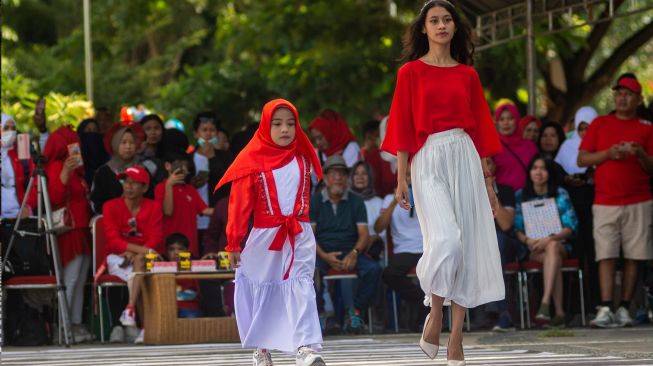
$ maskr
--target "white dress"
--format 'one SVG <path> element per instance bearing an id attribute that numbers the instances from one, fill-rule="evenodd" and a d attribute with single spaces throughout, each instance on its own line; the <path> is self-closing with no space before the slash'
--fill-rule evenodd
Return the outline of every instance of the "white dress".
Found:
<path id="1" fill-rule="evenodd" d="M 321 349 L 322 338 L 313 283 L 316 253 L 316 242 L 309 222 L 300 222 L 303 231 L 295 237 L 295 251 L 288 279 L 283 280 L 284 275 L 291 264 L 292 250 L 287 237 L 281 251 L 271 251 L 269 248 L 279 228 L 252 228 L 241 256 L 241 263 L 236 272 L 235 307 L 237 322 L 243 348 L 259 348 L 274 349 L 294 354 L 299 346 L 309 346 L 317 351 Z M 278 207 L 284 216 L 292 215 L 298 190 L 301 184 L 299 164 L 295 158 L 291 163 L 273 171 L 273 182 L 266 181 L 266 185 L 275 184 L 278 198 Z M 271 196 L 265 197 L 272 206 Z"/>

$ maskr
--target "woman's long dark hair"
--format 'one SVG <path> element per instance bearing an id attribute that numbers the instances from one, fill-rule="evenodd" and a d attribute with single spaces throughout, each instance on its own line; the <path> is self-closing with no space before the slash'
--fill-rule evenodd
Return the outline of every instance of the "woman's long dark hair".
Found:
<path id="1" fill-rule="evenodd" d="M 429 49 L 429 44 L 427 35 L 422 32 L 425 26 L 427 13 L 432 8 L 437 6 L 445 9 L 452 15 L 456 29 L 451 42 L 451 56 L 457 61 L 462 64 L 469 65 L 473 64 L 474 49 L 475 47 L 472 41 L 472 32 L 468 22 L 463 19 L 449 1 L 443 0 L 429 0 L 423 6 L 419 14 L 407 30 L 403 39 L 403 49 L 400 61 L 403 63 L 416 60 L 425 55 Z"/>
<path id="2" fill-rule="evenodd" d="M 540 196 L 534 192 L 534 184 L 530 175 L 530 173 L 533 168 L 536 161 L 543 160 L 549 176 L 547 183 L 547 191 L 546 198 L 553 198 L 557 197 L 559 185 L 558 184 L 559 180 L 557 176 L 557 172 L 554 161 L 546 158 L 542 154 L 538 154 L 533 157 L 528 166 L 526 186 L 523 190 L 522 201 L 527 201 L 531 199 L 539 197 Z"/>
<path id="3" fill-rule="evenodd" d="M 566 138 L 566 136 L 562 127 L 559 123 L 550 121 L 545 123 L 544 123 L 540 129 L 540 131 L 537 143 L 538 149 L 541 152 L 543 152 L 542 147 L 542 137 L 546 128 L 553 128 L 557 134 L 559 143 L 557 149 L 552 154 L 554 159 L 557 154 L 559 150 Z"/>

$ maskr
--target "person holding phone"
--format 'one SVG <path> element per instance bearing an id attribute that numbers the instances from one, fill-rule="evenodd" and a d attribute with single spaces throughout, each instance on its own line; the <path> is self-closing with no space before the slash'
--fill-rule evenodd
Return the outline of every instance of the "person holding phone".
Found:
<path id="1" fill-rule="evenodd" d="M 53 211 L 67 207 L 72 218 L 72 225 L 71 229 L 57 236 L 63 272 L 64 281 L 74 337 L 77 342 L 91 341 L 92 337 L 82 322 L 82 315 L 84 295 L 84 288 L 88 275 L 91 260 L 90 256 L 91 252 L 90 248 L 91 240 L 89 226 L 91 214 L 88 197 L 88 186 L 84 178 L 84 172 L 77 133 L 69 125 L 57 129 L 49 137 L 43 155 L 46 159 L 46 173 L 48 180 L 48 188 Z"/>
<path id="2" fill-rule="evenodd" d="M 408 30 L 403 54 L 405 63 L 399 70 L 385 138 L 381 149 L 397 156 L 398 182 L 395 196 L 399 206 L 407 210 L 411 209 L 406 171 L 410 161 L 414 204 L 424 240 L 424 252 L 417 266 L 417 275 L 425 297 L 425 304 L 431 307 L 419 345 L 431 360 L 437 356 L 442 325 L 442 305 L 452 303 L 452 328 L 447 349 L 447 365 L 465 366 L 462 331 L 466 308 L 473 308 L 482 304 L 503 299 L 505 294 L 501 264 L 492 213 L 498 204 L 485 158 L 501 152 L 501 144 L 494 125 L 478 74 L 472 66 L 474 47 L 471 38 L 471 27 L 464 22 L 454 6 L 447 0 L 431 0 L 426 2 Z M 515 130 L 516 117 L 510 129 Z"/>
<path id="3" fill-rule="evenodd" d="M 19 160 L 16 145 L 17 133 L 15 120 L 9 115 L 2 113 L 1 131 L 2 137 L 2 168 L 1 172 L 2 176 L 2 202 L 0 218 L 13 219 L 20 215 L 26 217 L 30 214 L 31 210 L 36 208 L 36 195 L 31 195 L 28 199 L 26 208 L 21 214 L 20 210 L 23 199 L 26 193 L 26 188 L 34 168 L 34 163 L 30 160 Z"/>

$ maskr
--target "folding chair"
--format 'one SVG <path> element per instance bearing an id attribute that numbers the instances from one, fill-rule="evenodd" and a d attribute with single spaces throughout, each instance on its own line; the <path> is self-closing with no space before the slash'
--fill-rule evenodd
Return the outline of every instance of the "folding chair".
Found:
<path id="1" fill-rule="evenodd" d="M 107 296 L 108 294 L 108 289 L 112 287 L 126 287 L 127 283 L 118 277 L 112 275 L 106 274 L 106 255 L 105 250 L 106 240 L 102 218 L 102 214 L 94 217 L 91 221 L 92 234 L 93 240 L 93 252 L 94 294 L 93 298 L 98 310 L 98 314 L 100 323 L 100 338 L 101 342 L 105 342 L 103 307 L 103 289 L 107 287 Z"/>
<path id="2" fill-rule="evenodd" d="M 562 273 L 576 272 L 579 280 L 579 291 L 582 322 L 582 326 L 586 325 L 585 315 L 584 298 L 583 273 L 582 269 L 580 268 L 578 259 L 563 259 L 561 269 Z M 528 280 L 528 274 L 541 274 L 543 266 L 542 263 L 531 261 L 526 262 L 522 263 L 522 270 L 527 316 L 527 325 L 529 329 L 531 327 L 529 299 Z"/>
<path id="3" fill-rule="evenodd" d="M 524 314 L 525 309 L 524 304 L 524 294 L 523 279 L 521 270 L 521 266 L 519 262 L 508 262 L 503 268 L 503 272 L 504 276 L 511 275 L 515 275 L 517 279 L 517 283 L 519 300 L 519 305 L 520 321 L 521 329 L 525 329 Z"/>

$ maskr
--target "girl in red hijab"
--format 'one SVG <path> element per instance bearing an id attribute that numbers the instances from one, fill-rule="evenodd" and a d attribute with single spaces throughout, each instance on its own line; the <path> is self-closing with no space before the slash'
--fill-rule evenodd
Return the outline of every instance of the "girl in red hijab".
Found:
<path id="1" fill-rule="evenodd" d="M 357 162 L 363 160 L 361 150 L 347 123 L 342 116 L 333 110 L 328 109 L 324 111 L 310 123 L 309 130 L 316 147 L 320 152 L 320 158 L 323 163 L 327 158 L 333 155 L 342 155 L 348 167 L 352 167 Z"/>
<path id="2" fill-rule="evenodd" d="M 315 352 L 321 349 L 322 339 L 313 285 L 316 251 L 316 243 L 309 221 L 309 198 L 311 169 L 321 179 L 321 168 L 313 147 L 302 130 L 296 108 L 287 100 L 275 99 L 264 106 L 259 127 L 250 143 L 242 150 L 216 187 L 232 182 L 227 229 L 227 250 L 232 267 L 236 268 L 235 311 L 243 348 L 256 348 L 253 355 L 254 365 L 272 365 L 270 349 L 296 354 L 296 365 L 324 365 L 321 357 Z M 240 242 L 247 236 L 249 220 L 253 213 L 254 224 L 241 255 Z"/>
<path id="3" fill-rule="evenodd" d="M 76 342 L 91 341 L 91 336 L 82 323 L 82 316 L 84 293 L 84 287 L 88 274 L 90 263 L 90 240 L 89 223 L 91 215 L 89 202 L 87 198 L 88 187 L 84 177 L 84 172 L 81 155 L 69 155 L 69 146 L 77 145 L 76 149 L 81 150 L 78 134 L 71 127 L 65 126 L 58 129 L 50 135 L 43 154 L 46 159 L 46 174 L 48 178 L 48 189 L 53 211 L 67 206 L 72 218 L 73 224 L 72 229 L 57 236 L 57 240 L 63 269 L 67 300 L 74 336 Z"/>

